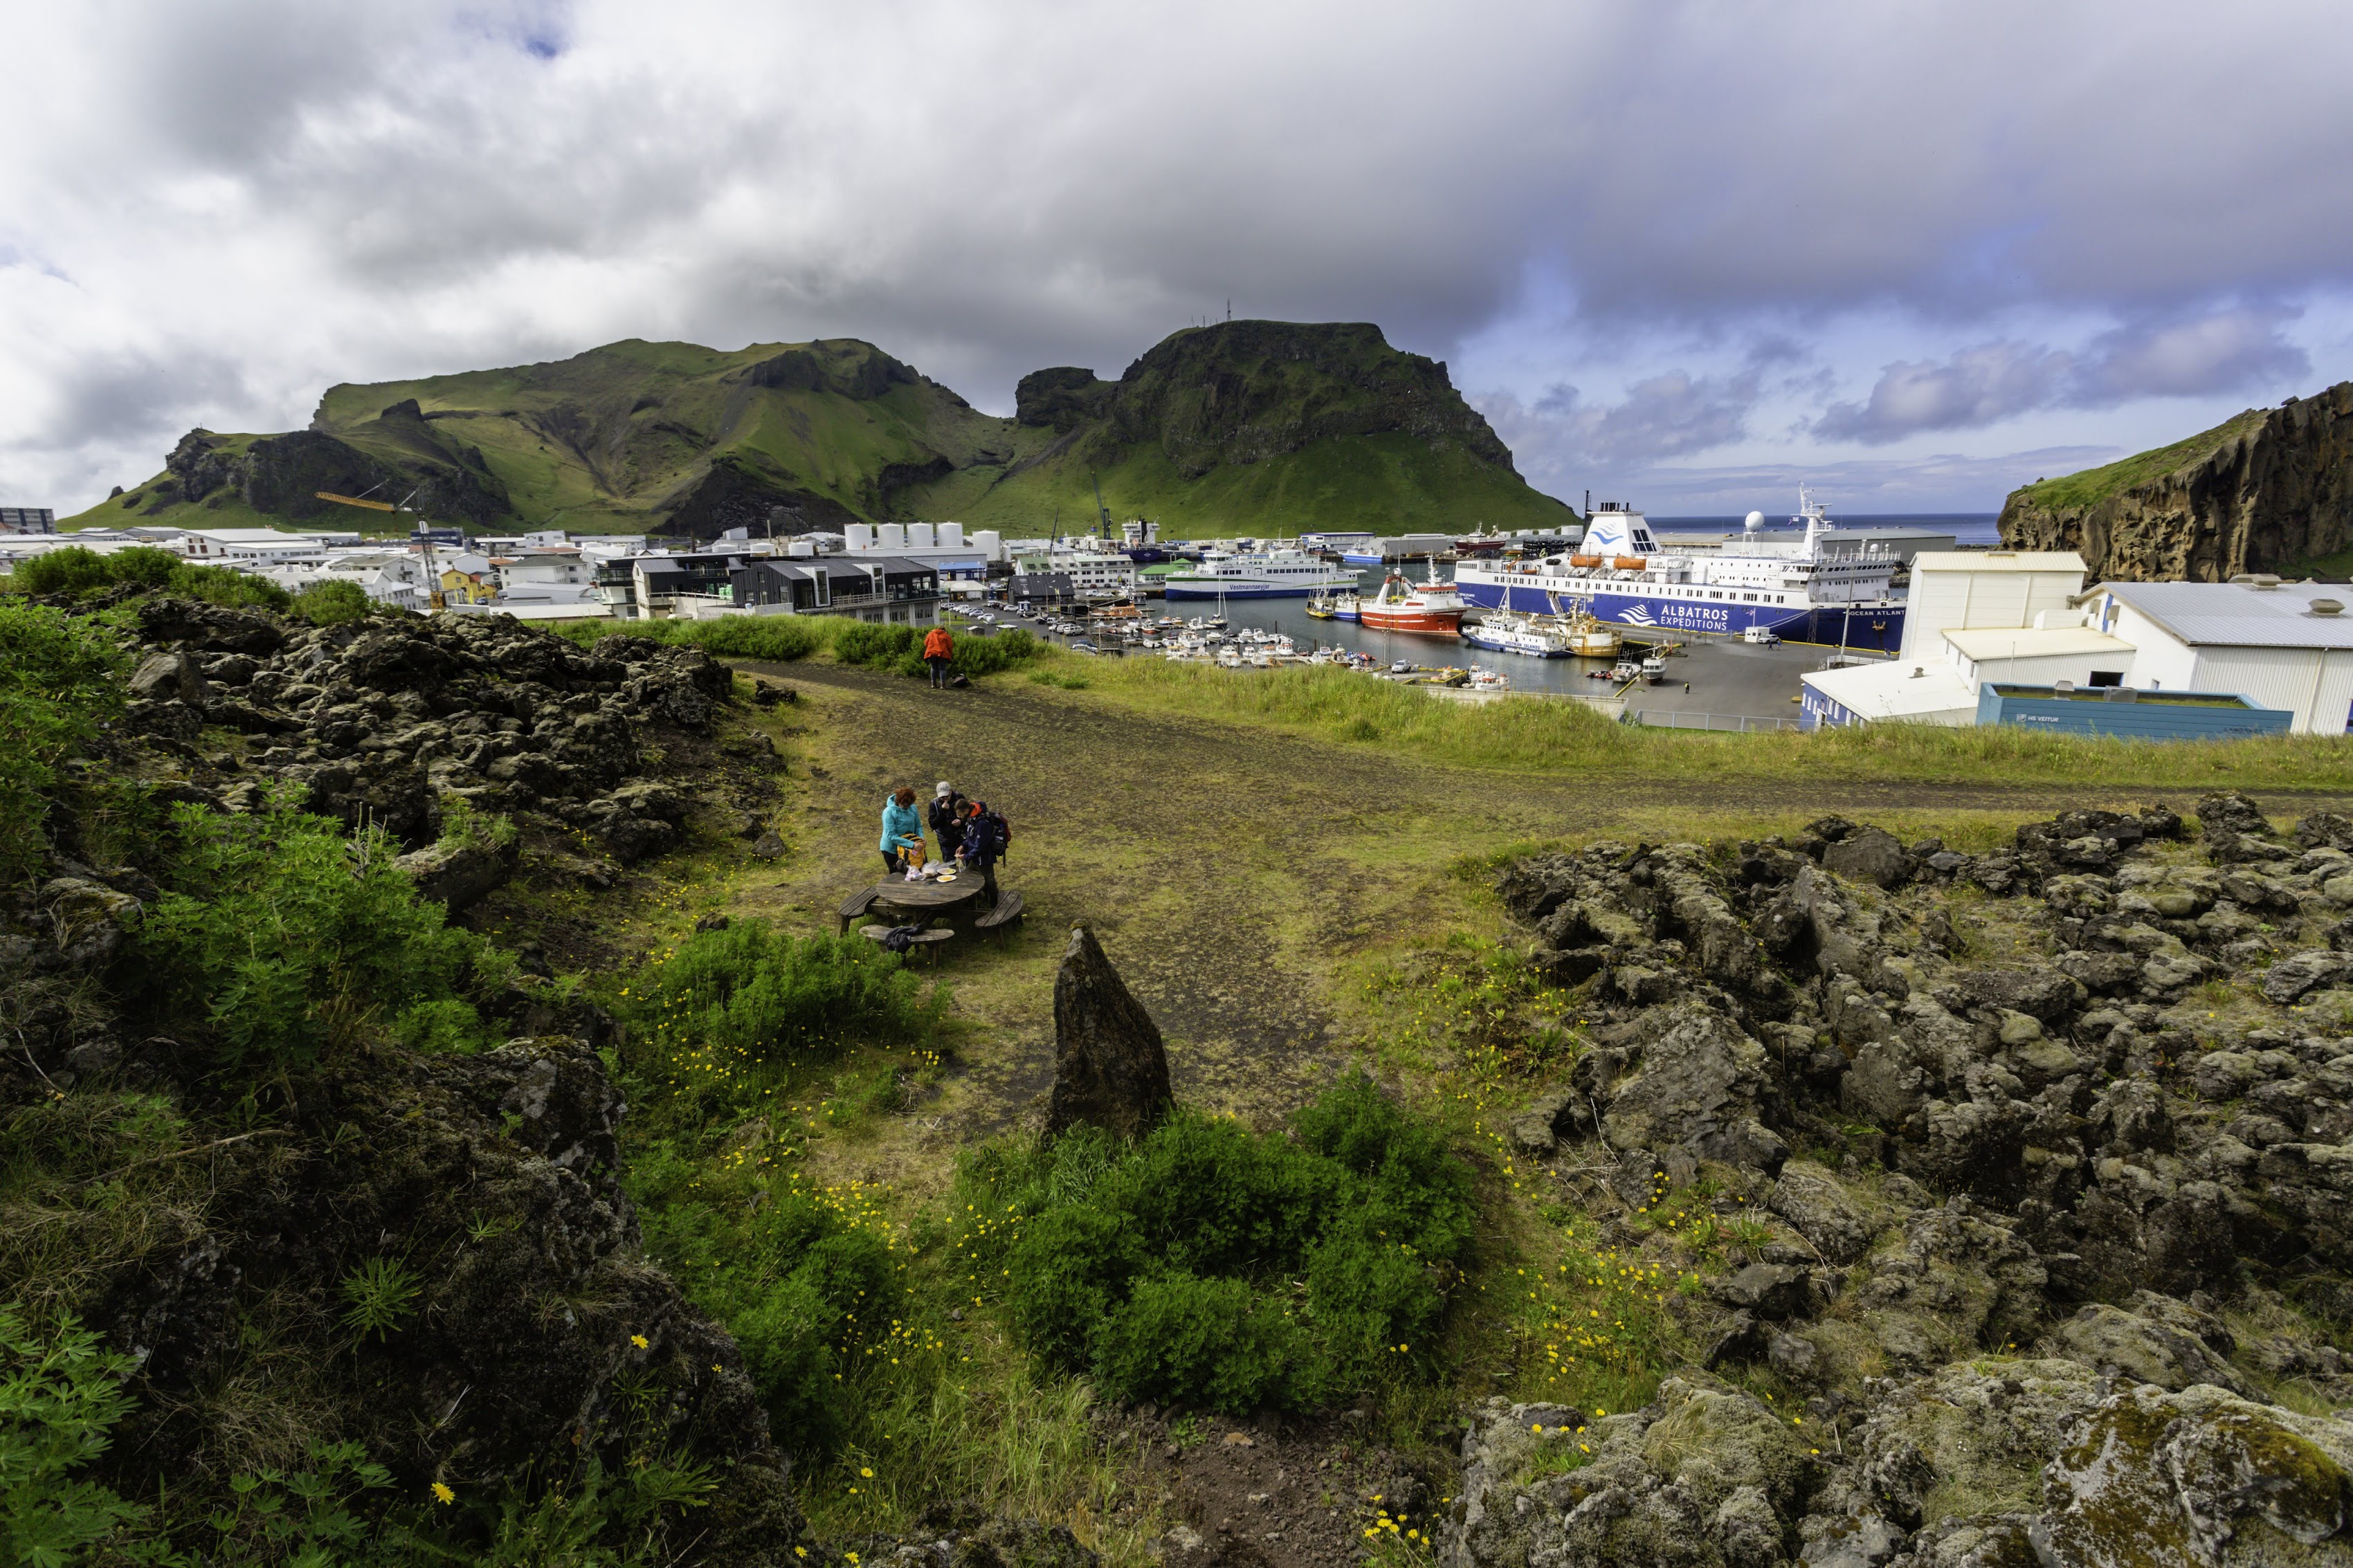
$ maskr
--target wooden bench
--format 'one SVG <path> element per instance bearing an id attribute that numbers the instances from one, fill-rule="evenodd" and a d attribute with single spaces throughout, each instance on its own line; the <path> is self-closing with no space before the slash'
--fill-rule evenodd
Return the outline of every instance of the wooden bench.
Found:
<path id="1" fill-rule="evenodd" d="M 878 887 L 869 886 L 855 892 L 844 900 L 838 910 L 841 934 L 847 934 L 852 922 L 867 913 L 878 896 Z"/>
<path id="2" fill-rule="evenodd" d="M 1005 932 L 1019 921 L 1023 909 L 1023 898 L 1019 892 L 1001 889 L 995 907 L 979 916 L 975 923 L 976 932 Z"/>
<path id="3" fill-rule="evenodd" d="M 910 940 L 913 946 L 928 950 L 933 964 L 936 966 L 940 944 L 951 940 L 955 932 L 947 929 L 929 929 L 913 933 Z M 860 928 L 860 934 L 878 944 L 882 942 L 893 927 L 877 924 Z"/>

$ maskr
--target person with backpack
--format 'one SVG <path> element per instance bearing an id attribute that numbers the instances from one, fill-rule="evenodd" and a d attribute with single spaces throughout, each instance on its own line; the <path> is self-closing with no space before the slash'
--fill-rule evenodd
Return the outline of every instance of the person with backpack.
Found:
<path id="1" fill-rule="evenodd" d="M 948 686 L 950 662 L 953 656 L 953 637 L 944 626 L 934 625 L 925 636 L 923 647 L 923 657 L 929 668 L 930 683 L 934 689 L 944 689 Z"/>
<path id="2" fill-rule="evenodd" d="M 959 858 L 967 868 L 981 871 L 988 908 L 995 909 L 998 897 L 995 865 L 1009 850 L 1010 828 L 1006 817 L 987 806 L 986 803 L 976 799 L 967 802 L 960 844 Z"/>
<path id="3" fill-rule="evenodd" d="M 946 780 L 937 782 L 934 796 L 928 809 L 928 822 L 937 841 L 943 859 L 954 858 L 957 855 L 964 831 L 965 808 L 968 803 Z"/>

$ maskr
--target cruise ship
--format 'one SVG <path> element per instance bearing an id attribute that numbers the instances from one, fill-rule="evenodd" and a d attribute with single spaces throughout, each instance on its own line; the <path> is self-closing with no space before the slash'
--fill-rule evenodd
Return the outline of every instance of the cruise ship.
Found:
<path id="1" fill-rule="evenodd" d="M 1356 589 L 1360 585 L 1357 574 L 1295 548 L 1276 547 L 1240 552 L 1211 552 L 1199 564 L 1166 574 L 1166 595 L 1168 599 L 1302 597 L 1336 588 Z"/>
<path id="2" fill-rule="evenodd" d="M 1891 593 L 1896 555 L 1872 545 L 1852 552 L 1825 549 L 1824 539 L 1836 527 L 1802 489 L 1797 521 L 1806 529 L 1801 542 L 1767 542 L 1749 534 L 1705 552 L 1671 553 L 1661 550 L 1644 516 L 1616 502 L 1597 506 L 1577 551 L 1519 563 L 1461 563 L 1455 576 L 1466 606 L 1537 613 L 1551 607 L 1551 595 L 1576 596 L 1599 620 L 1631 628 L 1742 636 L 1756 627 L 1769 630 L 1784 640 L 1893 653 L 1901 643 L 1905 605 Z"/>

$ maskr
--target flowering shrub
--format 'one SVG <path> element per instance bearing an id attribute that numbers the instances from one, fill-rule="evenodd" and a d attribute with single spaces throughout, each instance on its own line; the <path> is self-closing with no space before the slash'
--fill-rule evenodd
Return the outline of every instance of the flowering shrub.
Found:
<path id="1" fill-rule="evenodd" d="M 1435 1130 L 1410 1120 L 1360 1074 L 1329 1091 L 1294 1119 L 1292 1135 L 1255 1135 L 1235 1123 L 1180 1113 L 1130 1147 L 1087 1129 L 1031 1150 L 996 1148 L 965 1162 L 959 1187 L 965 1211 L 955 1255 L 976 1295 L 1001 1294 L 1025 1344 L 1049 1365 L 1090 1373 L 1108 1396 L 1240 1411 L 1272 1404 L 1301 1409 L 1366 1388 L 1385 1367 L 1427 1356 L 1471 1234 L 1470 1177 Z"/>

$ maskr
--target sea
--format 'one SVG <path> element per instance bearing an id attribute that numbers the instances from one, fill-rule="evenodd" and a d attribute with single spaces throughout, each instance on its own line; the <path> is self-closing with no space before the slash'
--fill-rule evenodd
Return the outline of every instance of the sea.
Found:
<path id="1" fill-rule="evenodd" d="M 1910 527 L 1953 533 L 1959 548 L 1991 547 L 1999 544 L 1998 513 L 1841 514 L 1831 520 L 1841 529 Z M 1648 520 L 1655 534 L 1736 533 L 1744 528 L 1744 517 L 1736 516 L 1651 516 Z M 1767 533 L 1779 538 L 1796 531 L 1787 519 L 1767 514 Z"/>

